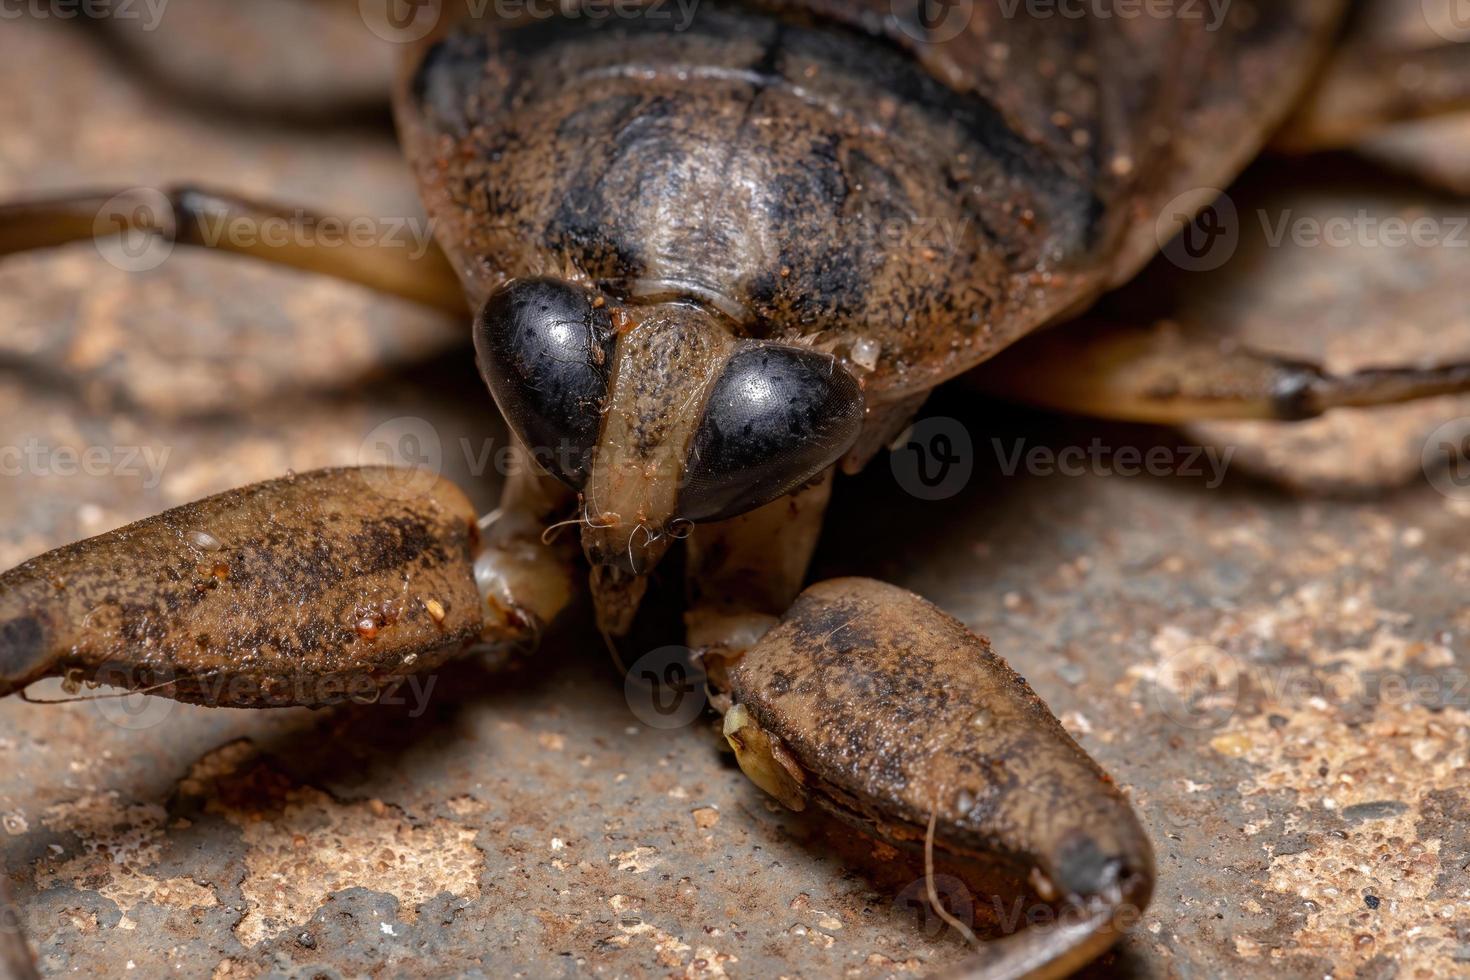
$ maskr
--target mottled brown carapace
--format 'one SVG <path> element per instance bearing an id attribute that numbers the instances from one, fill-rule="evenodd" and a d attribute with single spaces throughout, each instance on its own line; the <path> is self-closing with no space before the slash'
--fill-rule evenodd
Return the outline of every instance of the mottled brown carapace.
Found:
<path id="1" fill-rule="evenodd" d="M 620 300 L 644 303 L 675 297 L 695 300 L 730 317 L 745 335 L 798 340 L 832 351 L 865 380 L 871 407 L 932 388 L 1131 276 L 1158 248 L 1154 217 L 1180 193 L 1227 183 L 1290 108 L 1318 60 L 1340 6 L 1332 0 L 1278 0 L 1234 4 L 1218 24 L 1212 17 L 1033 17 L 1025 4 L 980 0 L 962 32 L 922 27 L 915 4 L 882 0 L 807 3 L 699 3 L 686 20 L 660 5 L 661 16 L 468 21 L 445 27 L 405 61 L 395 101 L 401 130 L 444 246 L 476 307 L 500 282 L 521 275 L 559 275 L 596 284 Z"/>

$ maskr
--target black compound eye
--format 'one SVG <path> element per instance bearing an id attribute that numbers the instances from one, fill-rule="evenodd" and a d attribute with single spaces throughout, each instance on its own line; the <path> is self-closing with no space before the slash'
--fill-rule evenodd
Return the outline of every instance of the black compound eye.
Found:
<path id="1" fill-rule="evenodd" d="M 855 379 L 830 356 L 803 348 L 753 342 L 742 345 L 727 363 L 713 389 L 689 453 L 679 503 L 679 518 L 694 522 L 711 522 L 738 516 L 781 497 L 816 476 L 842 456 L 856 440 L 864 417 L 864 397 Z"/>
<path id="2" fill-rule="evenodd" d="M 607 308 L 589 290 L 558 279 L 536 278 L 509 281 L 491 296 L 477 317 L 473 335 L 480 371 L 507 422 L 541 464 L 566 483 L 579 490 L 587 480 L 590 456 L 598 441 L 616 337 Z"/>

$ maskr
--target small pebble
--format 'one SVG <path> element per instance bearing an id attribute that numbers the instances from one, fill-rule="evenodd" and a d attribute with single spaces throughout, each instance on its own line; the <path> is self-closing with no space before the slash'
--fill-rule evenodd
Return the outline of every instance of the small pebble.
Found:
<path id="1" fill-rule="evenodd" d="M 1223 755 L 1231 757 L 1240 757 L 1245 755 L 1253 745 L 1249 737 L 1242 733 L 1228 733 L 1214 738 L 1210 743 L 1212 748 Z"/>

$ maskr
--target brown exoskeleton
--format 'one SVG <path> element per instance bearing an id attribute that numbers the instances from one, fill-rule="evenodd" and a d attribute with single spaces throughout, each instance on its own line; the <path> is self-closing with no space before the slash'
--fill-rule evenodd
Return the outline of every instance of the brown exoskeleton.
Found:
<path id="1" fill-rule="evenodd" d="M 443 481 L 376 470 L 321 471 L 234 491 L 39 557 L 0 578 L 0 695 L 50 676 L 116 681 L 181 700 L 228 706 L 320 705 L 391 685 L 482 642 L 523 642 L 570 601 L 576 558 L 570 538 L 547 538 L 547 526 L 568 519 L 578 528 L 600 626 L 614 639 L 630 630 L 651 571 L 676 541 L 688 549 L 688 644 L 701 652 L 743 770 L 788 807 L 819 807 L 891 841 L 1029 872 L 1037 892 L 1074 912 L 1065 928 L 1025 931 L 981 949 L 974 969 L 996 976 L 1062 974 L 1092 958 L 1115 938 L 1122 908 L 1142 909 L 1153 887 L 1152 850 L 1126 800 L 985 642 L 919 598 L 874 581 L 838 580 L 801 589 L 835 468 L 855 471 L 902 429 L 930 389 L 1130 278 L 1159 246 L 1155 218 L 1184 192 L 1229 181 L 1293 104 L 1330 35 L 1338 4 L 1297 0 L 1252 7 L 1254 18 L 1211 32 L 1195 21 L 1027 21 L 983 4 L 965 32 L 947 37 L 901 3 L 710 4 L 685 31 L 659 20 L 444 24 L 405 57 L 395 105 L 445 255 L 414 263 L 377 251 L 251 250 L 258 257 L 341 276 L 451 309 L 472 308 L 479 367 L 534 467 L 517 472 L 493 520 L 480 521 L 460 491 Z M 1366 403 L 1420 395 L 1463 383 L 1435 373 L 1342 381 L 1248 357 L 1227 365 L 1189 364 L 1201 395 L 1139 412 L 1114 389 L 1104 405 L 1078 395 L 1066 361 L 1049 363 L 1028 395 L 1069 407 L 1164 419 L 1207 413 L 1294 416 L 1324 409 L 1349 388 Z M 0 215 L 0 250 L 40 247 L 92 235 L 103 195 L 13 206 Z M 150 225 L 179 242 L 201 244 L 200 220 L 270 213 L 230 196 L 181 189 Z M 1124 376 L 1121 389 L 1152 405 L 1157 385 Z M 950 230 L 944 243 L 922 235 L 925 226 Z"/>

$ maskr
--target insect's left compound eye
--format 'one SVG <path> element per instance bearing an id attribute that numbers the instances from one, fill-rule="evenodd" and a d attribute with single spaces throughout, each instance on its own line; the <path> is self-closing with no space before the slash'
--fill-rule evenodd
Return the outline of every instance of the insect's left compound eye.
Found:
<path id="1" fill-rule="evenodd" d="M 509 281 L 489 298 L 475 321 L 474 339 L 479 369 L 504 417 L 540 463 L 568 485 L 580 490 L 587 481 L 591 456 L 599 436 L 616 338 L 607 310 L 591 291 L 556 278 L 530 278 Z"/>
<path id="2" fill-rule="evenodd" d="M 724 520 L 751 511 L 798 488 L 838 460 L 856 442 L 864 416 L 864 396 L 855 379 L 830 356 L 808 349 L 761 342 L 748 342 L 736 349 L 713 388 L 688 455 L 678 507 L 678 518 L 696 523 Z"/>

